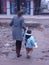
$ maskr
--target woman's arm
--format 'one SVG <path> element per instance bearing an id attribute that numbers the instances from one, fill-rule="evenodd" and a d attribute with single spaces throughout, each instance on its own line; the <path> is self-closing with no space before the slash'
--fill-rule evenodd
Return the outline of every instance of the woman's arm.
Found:
<path id="1" fill-rule="evenodd" d="M 24 22 L 24 19 L 22 19 L 22 27 L 24 30 L 25 31 L 26 30 L 26 26 Z"/>
<path id="2" fill-rule="evenodd" d="M 14 17 L 10 23 L 10 26 L 12 26 L 14 22 Z"/>

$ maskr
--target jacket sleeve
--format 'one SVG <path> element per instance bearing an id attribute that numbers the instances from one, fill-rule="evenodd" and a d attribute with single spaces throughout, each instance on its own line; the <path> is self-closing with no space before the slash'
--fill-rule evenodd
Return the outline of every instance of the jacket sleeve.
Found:
<path id="1" fill-rule="evenodd" d="M 22 26 L 23 30 L 24 28 L 24 32 L 26 30 L 26 26 L 24 22 L 24 19 L 22 19 L 22 24 L 21 22 Z"/>
<path id="2" fill-rule="evenodd" d="M 10 23 L 10 26 L 12 26 L 14 22 L 14 17 Z"/>
<path id="3" fill-rule="evenodd" d="M 33 46 L 35 46 L 35 39 L 33 37 L 30 41 Z"/>

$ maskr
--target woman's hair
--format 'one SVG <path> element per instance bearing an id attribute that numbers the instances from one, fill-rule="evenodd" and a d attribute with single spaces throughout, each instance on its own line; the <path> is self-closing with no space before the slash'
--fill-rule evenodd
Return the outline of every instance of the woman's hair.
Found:
<path id="1" fill-rule="evenodd" d="M 18 11 L 18 16 L 19 16 L 23 15 L 23 11 Z"/>

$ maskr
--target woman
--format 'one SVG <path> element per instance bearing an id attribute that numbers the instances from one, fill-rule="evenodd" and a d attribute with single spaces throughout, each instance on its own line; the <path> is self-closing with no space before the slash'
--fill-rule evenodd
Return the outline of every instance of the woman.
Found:
<path id="1" fill-rule="evenodd" d="M 22 17 L 23 13 L 22 11 L 19 11 L 16 17 L 15 15 L 10 24 L 11 27 L 12 25 L 12 30 L 13 40 L 16 40 L 16 49 L 17 57 L 20 57 L 22 55 L 20 53 L 22 42 L 23 37 L 22 32 L 22 28 L 23 28 L 25 32 L 26 29 L 24 21 L 24 18 Z"/>

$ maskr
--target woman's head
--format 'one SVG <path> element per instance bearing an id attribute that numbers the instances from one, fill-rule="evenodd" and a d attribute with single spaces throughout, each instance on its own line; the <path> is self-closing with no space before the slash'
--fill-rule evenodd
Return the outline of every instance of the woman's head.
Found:
<path id="1" fill-rule="evenodd" d="M 18 16 L 22 16 L 23 15 L 23 11 L 18 11 Z"/>

